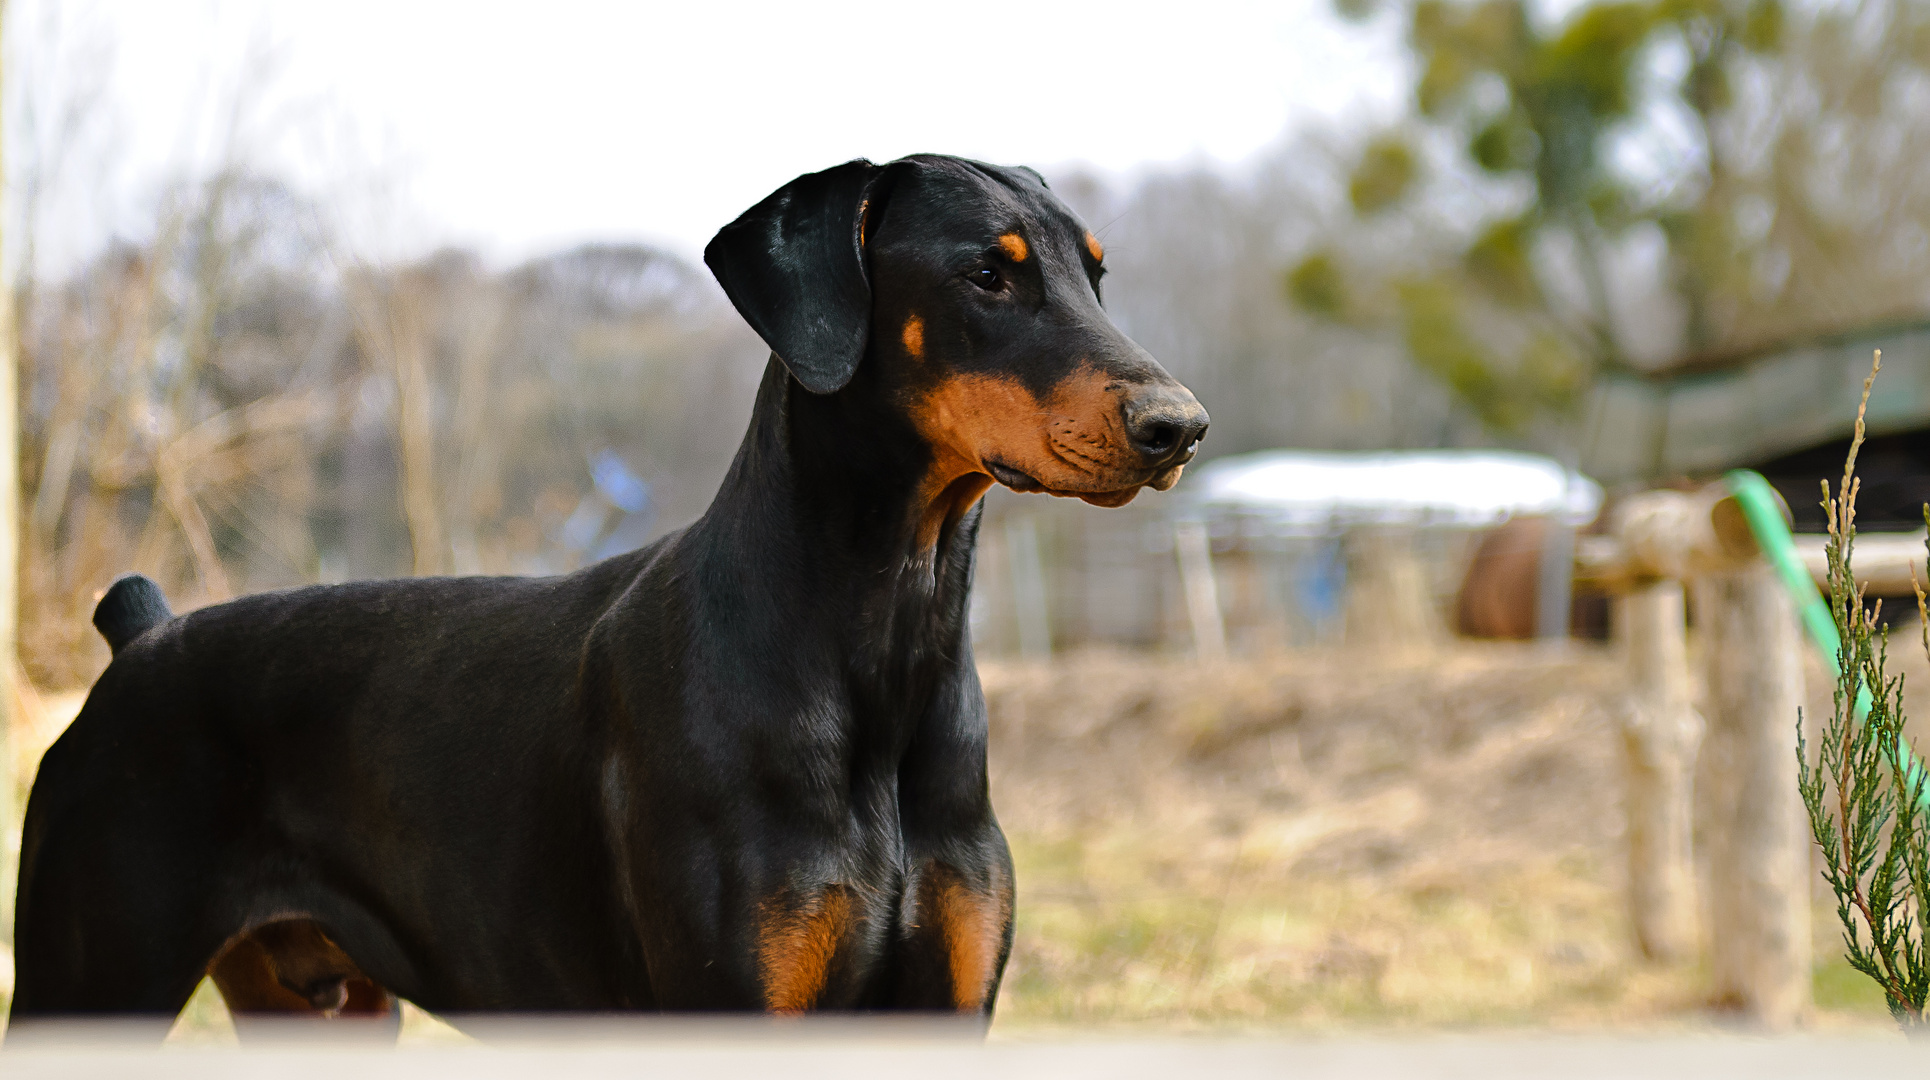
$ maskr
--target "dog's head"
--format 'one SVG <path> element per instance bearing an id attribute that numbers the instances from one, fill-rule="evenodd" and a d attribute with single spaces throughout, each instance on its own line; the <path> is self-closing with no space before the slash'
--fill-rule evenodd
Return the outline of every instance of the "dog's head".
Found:
<path id="1" fill-rule="evenodd" d="M 1103 246 L 1035 173 L 939 156 L 914 156 L 880 167 L 858 160 L 790 182 L 722 230 L 706 249 L 705 259 L 738 310 L 808 392 L 839 393 L 865 363 L 867 378 L 895 400 L 933 451 L 936 484 L 981 474 L 1019 491 L 1044 491 L 1106 506 L 1124 505 L 1145 485 L 1162 491 L 1174 484 L 1207 427 L 1208 416 L 1190 392 L 1112 324 L 1100 304 Z"/>

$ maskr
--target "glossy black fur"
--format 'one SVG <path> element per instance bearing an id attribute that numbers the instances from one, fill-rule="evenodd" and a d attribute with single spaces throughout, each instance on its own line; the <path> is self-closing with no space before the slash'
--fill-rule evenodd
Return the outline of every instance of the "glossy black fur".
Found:
<path id="1" fill-rule="evenodd" d="M 814 1002 L 820 1008 L 954 1008 L 945 951 L 906 909 L 909 878 L 937 864 L 1006 905 L 997 968 L 1010 944 L 1011 862 L 987 796 L 985 713 L 964 624 L 978 509 L 948 519 L 930 550 L 920 545 L 920 492 L 934 454 L 907 415 L 908 403 L 946 371 L 1004 371 L 1043 391 L 1078 361 L 1157 388 L 1177 386 L 1105 319 L 1096 295 L 1098 259 L 1080 245 L 1083 228 L 1031 173 L 925 157 L 881 167 L 857 162 L 798 180 L 719 235 L 706 260 L 774 351 L 741 449 L 711 508 L 697 523 L 644 549 L 556 578 L 425 579 L 312 587 L 255 595 L 169 618 L 157 592 L 126 612 L 103 605 L 114 626 L 158 624 L 118 646 L 79 717 L 43 759 L 26 816 L 17 924 L 16 1021 L 59 1014 L 175 1013 L 224 942 L 248 927 L 291 914 L 314 918 L 371 979 L 430 1010 L 758 1010 L 769 1005 L 756 930 L 772 903 L 842 882 L 865 901 Z M 964 278 L 1020 217 L 1038 239 L 1000 300 Z M 923 311 L 932 358 L 912 366 L 892 344 L 903 310 Z M 1147 457 L 1147 474 L 1191 454 L 1185 447 Z M 1171 393 L 1128 406 L 1172 413 Z"/>

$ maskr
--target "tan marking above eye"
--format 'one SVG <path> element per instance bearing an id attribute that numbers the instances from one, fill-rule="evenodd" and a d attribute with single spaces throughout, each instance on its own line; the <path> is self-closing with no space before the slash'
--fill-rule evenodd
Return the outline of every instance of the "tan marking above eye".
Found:
<path id="1" fill-rule="evenodd" d="M 915 314 L 908 317 L 904 325 L 901 337 L 906 352 L 914 359 L 922 359 L 924 351 L 922 318 Z"/>
<path id="2" fill-rule="evenodd" d="M 1084 237 L 1087 248 L 1095 261 L 1103 261 L 1104 255 L 1103 247 L 1094 235 L 1089 230 Z"/>
<path id="3" fill-rule="evenodd" d="M 1024 238 L 1017 233 L 1002 234 L 998 239 L 998 244 L 1005 254 L 1015 262 L 1024 262 L 1028 258 L 1029 248 Z"/>

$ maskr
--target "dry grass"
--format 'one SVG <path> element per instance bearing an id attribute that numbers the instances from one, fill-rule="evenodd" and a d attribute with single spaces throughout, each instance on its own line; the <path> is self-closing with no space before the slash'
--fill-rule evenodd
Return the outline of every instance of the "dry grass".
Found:
<path id="1" fill-rule="evenodd" d="M 1019 861 L 1019 923 L 1015 956 L 999 1012 L 1001 1029 L 1104 1025 L 1300 1028 L 1530 1025 L 1572 1028 L 1708 1026 L 1725 1020 L 1705 1007 L 1706 973 L 1693 965 L 1659 966 L 1640 960 L 1623 919 L 1618 707 L 1621 667 L 1607 651 L 1580 646 L 1558 654 L 1518 645 L 1464 644 L 1402 658 L 1305 651 L 1216 669 L 1134 655 L 1090 653 L 1048 666 L 983 664 L 993 722 L 994 796 Z M 1888 1025 L 1879 999 L 1839 962 L 1828 919 L 1818 918 L 1817 1026 Z"/>

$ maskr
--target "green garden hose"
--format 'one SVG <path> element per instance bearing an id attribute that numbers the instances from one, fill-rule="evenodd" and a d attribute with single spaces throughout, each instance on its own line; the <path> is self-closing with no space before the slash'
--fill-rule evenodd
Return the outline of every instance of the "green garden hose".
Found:
<path id="1" fill-rule="evenodd" d="M 1783 502 L 1761 474 L 1747 469 L 1730 471 L 1724 478 L 1729 489 L 1734 494 L 1760 550 L 1766 556 L 1791 597 L 1812 640 L 1832 666 L 1836 665 L 1842 644 L 1828 602 L 1823 598 L 1796 548 L 1784 513 Z M 1925 767 L 1900 735 L 1891 754 L 1901 763 L 1907 785 L 1917 789 Z M 1867 715 L 1872 705 L 1871 689 L 1860 685 L 1854 708 L 1859 719 Z M 1919 805 L 1930 814 L 1930 785 L 1919 788 Z"/>

